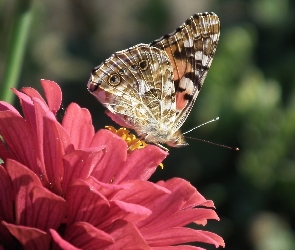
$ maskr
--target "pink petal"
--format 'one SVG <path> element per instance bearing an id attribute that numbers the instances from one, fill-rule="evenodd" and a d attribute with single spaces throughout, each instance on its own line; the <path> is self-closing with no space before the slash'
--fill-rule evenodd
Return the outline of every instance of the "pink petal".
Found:
<path id="1" fill-rule="evenodd" d="M 62 135 L 61 137 L 57 128 L 58 125 L 54 120 L 44 118 L 44 146 L 43 150 L 44 156 L 44 161 L 48 180 L 51 185 L 50 189 L 54 192 L 58 194 L 62 194 L 61 182 L 63 175 L 63 166 L 62 157 L 65 153 L 62 143 L 63 141 Z"/>
<path id="2" fill-rule="evenodd" d="M 88 184 L 94 188 L 103 195 L 109 199 L 110 199 L 119 191 L 123 189 L 129 189 L 132 185 L 132 183 L 126 183 L 117 185 L 112 183 L 106 183 L 97 181 L 94 177 L 91 176 L 86 180 Z"/>
<path id="3" fill-rule="evenodd" d="M 188 228 L 173 228 L 160 232 L 162 233 L 155 233 L 149 237 L 145 237 L 146 240 L 150 246 L 162 246 L 173 245 L 190 242 L 201 242 L 210 244 L 214 244 L 216 248 L 220 246 L 225 246 L 223 239 L 219 236 L 213 233 L 205 231 L 199 230 L 195 230 Z"/>
<path id="4" fill-rule="evenodd" d="M 111 206 L 110 213 L 107 215 L 111 217 L 123 219 L 127 221 L 133 222 L 135 223 L 144 219 L 151 215 L 152 211 L 147 208 L 143 206 L 131 203 L 129 203 L 117 200 L 114 200 L 110 202 Z M 118 213 L 113 205 L 116 205 L 119 209 Z"/>
<path id="5" fill-rule="evenodd" d="M 170 194 L 170 191 L 166 189 L 151 182 L 135 180 L 133 181 L 128 182 L 129 186 L 125 188 L 118 191 L 112 198 L 114 200 L 120 200 L 131 203 L 139 204 L 143 206 L 145 206 L 149 208 L 149 205 L 153 203 L 159 198 L 163 196 L 163 195 Z"/>
<path id="6" fill-rule="evenodd" d="M 100 148 L 94 149 L 86 151 L 80 151 L 78 150 L 71 153 L 63 156 L 64 174 L 63 182 L 62 183 L 63 190 L 66 190 L 69 184 L 78 178 L 84 180 L 88 178 L 93 170 L 97 165 L 100 161 L 103 154 L 102 147 Z"/>
<path id="7" fill-rule="evenodd" d="M 33 99 L 35 110 L 35 114 L 36 114 L 35 118 L 36 124 L 36 128 L 34 132 L 36 143 L 37 144 L 36 149 L 36 157 L 38 158 L 39 162 L 39 166 L 40 170 L 43 174 L 42 183 L 43 181 L 44 185 L 48 185 L 49 181 L 47 175 L 45 166 L 44 151 L 44 118 L 48 110 L 43 102 L 36 98 L 37 99 Z"/>
<path id="8" fill-rule="evenodd" d="M 153 211 L 153 214 L 148 218 L 144 221 L 138 223 L 138 228 L 146 235 L 148 235 L 156 231 L 161 231 L 167 229 L 167 225 L 171 224 L 170 217 L 176 213 L 180 210 L 181 210 L 183 204 L 183 200 L 180 194 L 178 193 L 179 196 L 171 194 L 171 195 L 168 194 L 158 199 L 153 203 L 149 204 L 149 208 Z"/>
<path id="9" fill-rule="evenodd" d="M 190 209 L 182 209 L 174 214 L 170 216 L 170 220 L 169 220 L 166 225 L 168 229 L 168 227 L 183 226 L 190 224 L 188 223 L 194 222 L 197 224 L 205 226 L 207 224 L 207 220 L 211 219 L 218 220 L 219 220 L 219 218 L 214 210 L 210 209 L 200 208 L 192 208 Z"/>
<path id="10" fill-rule="evenodd" d="M 25 120 L 29 123 L 32 128 L 35 129 L 36 125 L 35 116 L 35 110 L 31 98 L 25 94 L 13 88 L 13 92 L 19 97 L 20 102 L 24 115 Z"/>
<path id="11" fill-rule="evenodd" d="M 92 121 L 91 116 L 88 110 L 83 108 L 80 108 L 79 105 L 75 104 L 76 103 L 71 103 L 68 107 L 62 122 L 62 125 L 69 135 L 76 150 L 77 149 L 82 149 L 88 147 L 94 135 L 94 128 L 92 124 Z"/>
<path id="12" fill-rule="evenodd" d="M 99 165 L 94 170 L 91 175 L 99 181 L 109 183 L 113 180 L 115 176 L 122 171 L 122 163 L 126 160 L 127 156 L 127 144 L 119 137 L 113 133 L 108 130 L 102 129 L 95 134 L 93 139 L 89 147 L 94 147 L 105 146 L 105 152 L 101 161 Z"/>
<path id="13" fill-rule="evenodd" d="M 52 193 L 43 187 L 35 186 L 37 187 L 33 187 L 30 193 L 30 197 L 32 201 L 32 216 L 30 222 L 30 226 L 38 228 L 42 230 L 46 231 L 51 228 L 55 229 L 59 226 L 66 216 L 67 209 L 67 205 L 65 200 L 59 196 Z"/>
<path id="14" fill-rule="evenodd" d="M 83 221 L 87 222 L 93 225 L 98 225 L 106 214 L 107 214 L 110 206 L 108 200 L 86 183 L 86 182 L 77 180 L 75 183 L 68 187 L 66 194 L 66 198 L 68 205 L 71 208 L 68 212 L 68 225 L 75 223 L 73 222 Z"/>
<path id="15" fill-rule="evenodd" d="M 60 194 L 62 193 L 61 188 L 61 183 L 64 173 L 64 169 L 63 165 L 62 158 L 65 153 L 69 153 L 73 151 L 73 146 L 68 135 L 63 128 L 55 119 L 51 113 L 47 113 L 43 121 L 44 127 L 44 160 L 48 179 L 52 186 L 50 187 L 55 193 Z"/>
<path id="16" fill-rule="evenodd" d="M 33 249 L 40 250 L 48 250 L 50 245 L 50 236 L 45 233 L 44 231 L 34 228 L 33 228 L 22 226 L 11 224 L 4 222 L 2 222 L 8 229 L 13 236 L 19 241 L 23 248 L 21 249 L 28 250 L 35 250 Z"/>
<path id="17" fill-rule="evenodd" d="M 151 247 L 152 250 L 206 250 L 206 249 L 199 247 L 187 245 L 178 245 L 176 246 L 172 246 L 156 247 Z"/>
<path id="18" fill-rule="evenodd" d="M 23 165 L 13 160 L 8 159 L 6 163 L 6 168 L 9 175 L 11 179 L 13 184 L 13 188 L 15 191 L 15 206 L 16 220 L 16 224 L 26 225 L 30 224 L 30 221 L 32 217 L 32 203 L 29 197 L 29 193 L 34 186 L 42 186 L 40 181 L 36 174 Z"/>
<path id="19" fill-rule="evenodd" d="M 208 204 L 208 201 L 197 191 L 195 187 L 194 187 L 187 181 L 183 179 L 179 178 L 173 178 L 166 181 L 167 182 L 161 181 L 157 183 L 157 184 L 162 186 L 170 190 L 171 190 L 172 193 L 176 192 L 180 192 L 182 196 L 186 203 L 183 208 L 187 208 L 196 206 L 200 205 L 204 206 L 204 204 Z"/>
<path id="20" fill-rule="evenodd" d="M 76 221 L 85 221 L 102 229 L 106 227 L 111 224 L 115 220 L 124 218 L 128 220 L 135 221 L 142 220 L 151 214 L 150 210 L 142 206 L 136 204 L 126 203 L 122 201 L 111 201 L 110 203 L 94 189 L 82 181 L 76 181 L 74 185 L 70 186 L 66 195 L 66 198 L 71 209 L 68 216 L 68 223 L 70 224 Z"/>
<path id="21" fill-rule="evenodd" d="M 36 98 L 36 99 L 40 100 L 43 104 L 47 106 L 47 104 L 43 98 L 37 90 L 33 88 L 29 87 L 24 87 L 20 89 L 22 90 L 21 91 L 31 98 L 32 99 Z"/>
<path id="22" fill-rule="evenodd" d="M 17 110 L 10 104 L 2 101 L 0 101 L 0 111 L 4 111 L 9 110 L 13 112 L 19 116 L 21 117 L 21 116 Z"/>
<path id="23" fill-rule="evenodd" d="M 212 219 L 217 220 L 219 221 L 220 219 L 215 211 L 211 209 L 208 209 L 197 208 L 193 209 L 198 211 L 195 212 L 198 213 L 198 218 L 197 218 L 193 220 L 196 224 L 204 226 L 207 224 L 207 220 Z M 186 223 L 185 225 L 187 225 Z"/>
<path id="24" fill-rule="evenodd" d="M 4 142 L 3 143 L 2 139 L 0 139 L 0 158 L 4 161 L 2 162 L 6 162 L 7 158 L 13 159 L 14 158 L 10 151 L 8 149 Z"/>
<path id="25" fill-rule="evenodd" d="M 196 202 L 192 203 L 195 204 L 196 204 L 196 203 L 200 205 L 201 206 L 207 207 L 210 208 L 215 208 L 214 204 L 212 200 L 206 200 L 206 201 L 200 204 Z"/>
<path id="26" fill-rule="evenodd" d="M 41 84 L 44 90 L 45 97 L 46 97 L 49 108 L 53 113 L 55 115 L 60 108 L 60 107 L 62 99 L 62 93 L 60 88 L 58 84 L 57 84 L 53 81 L 41 79 Z"/>
<path id="27" fill-rule="evenodd" d="M 149 250 L 150 248 L 142 237 L 137 229 L 132 223 L 120 220 L 119 220 L 115 222 L 114 222 L 107 232 L 112 236 L 115 241 L 115 243 L 105 248 L 105 250 L 109 250 L 128 249 L 132 249 Z"/>
<path id="28" fill-rule="evenodd" d="M 13 222 L 15 221 L 13 212 L 14 210 L 14 197 L 12 187 L 12 183 L 5 169 L 0 165 L 0 221 Z M 10 247 L 13 246 L 14 239 L 13 238 L 7 229 L 4 225 L 0 223 L 0 242 L 4 243 L 10 246 Z"/>
<path id="29" fill-rule="evenodd" d="M 45 160 L 47 160 L 48 153 L 46 148 L 48 139 L 47 140 L 47 135 L 51 140 L 55 140 L 53 139 L 51 134 L 45 133 L 45 124 L 49 124 L 44 122 L 48 117 L 51 121 L 49 126 L 57 127 L 61 128 L 61 126 L 57 121 L 55 117 L 52 113 L 44 103 L 44 102 L 37 98 L 33 97 L 33 101 L 35 109 L 36 118 L 36 128 L 34 133 L 37 146 L 36 147 L 36 155 L 39 161 L 39 167 L 43 174 L 43 181 L 44 185 L 48 185 L 49 182 L 47 174 L 47 170 L 45 166 Z M 65 131 L 60 131 L 64 138 L 62 141 L 62 149 L 71 151 L 65 148 L 67 148 L 74 147 L 70 143 L 70 139 Z M 59 130 L 63 129 L 56 129 Z"/>
<path id="30" fill-rule="evenodd" d="M 144 148 L 139 150 L 135 150 L 129 154 L 126 161 L 121 168 L 120 166 L 121 171 L 118 174 L 114 180 L 114 183 L 119 183 L 122 181 L 135 180 L 133 179 L 145 180 L 149 179 L 154 172 L 158 166 L 166 157 L 168 153 L 157 147 L 152 145 L 149 145 Z"/>
<path id="31" fill-rule="evenodd" d="M 13 222 L 14 220 L 13 207 L 14 209 L 14 197 L 12 187 L 12 183 L 5 169 L 0 165 L 0 214 L 1 220 L 4 220 L 9 222 Z"/>
<path id="32" fill-rule="evenodd" d="M 110 235 L 88 223 L 84 222 L 79 222 L 75 223 L 67 230 L 65 238 L 72 244 L 75 246 L 85 250 L 90 249 L 103 249 L 114 242 L 113 238 Z"/>
<path id="33" fill-rule="evenodd" d="M 19 245 L 16 241 L 15 239 L 11 234 L 5 225 L 4 226 L 5 221 L 0 217 L 0 241 L 2 245 L 6 247 L 6 248 L 3 249 L 17 249 L 18 245 Z"/>
<path id="34" fill-rule="evenodd" d="M 54 248 L 54 249 L 58 249 L 71 250 L 82 250 L 82 248 L 78 248 L 74 246 L 67 241 L 63 239 L 62 238 L 55 230 L 51 229 L 48 231 L 50 231 L 53 241 L 59 246 Z"/>
<path id="35" fill-rule="evenodd" d="M 22 118 L 17 115 L 13 112 L 9 111 L 0 111 L 0 126 L 1 134 L 4 138 L 5 142 L 13 153 L 13 158 L 17 160 L 25 165 L 30 167 L 33 171 L 38 172 L 39 169 L 36 161 L 35 150 L 35 144 L 33 139 L 34 137 L 31 129 L 28 123 Z"/>
<path id="36" fill-rule="evenodd" d="M 46 126 L 52 127 L 51 128 L 51 130 L 55 131 L 55 135 L 56 134 L 60 137 L 56 137 L 57 140 L 60 140 L 60 142 L 62 149 L 65 153 L 70 153 L 75 150 L 74 149 L 72 142 L 71 144 L 71 139 L 70 137 L 60 123 L 56 121 L 56 119 L 51 112 L 47 112 L 49 113 L 46 113 L 46 116 L 44 120 L 45 121 L 47 122 Z M 45 128 L 43 129 L 46 129 L 46 127 L 44 126 Z M 44 136 L 46 137 L 46 133 Z M 50 135 L 49 133 L 48 136 Z M 53 134 L 52 135 L 53 137 Z"/>
<path id="37" fill-rule="evenodd" d="M 149 216 L 150 216 L 151 212 L 152 211 L 148 209 L 143 206 L 135 204 L 123 202 L 124 201 L 110 201 L 110 207 L 107 214 L 106 213 L 100 222 L 100 224 L 96 226 L 104 230 L 108 228 L 113 222 L 119 220 L 123 220 L 121 219 L 134 223 L 138 223 L 138 222 L 143 220 Z"/>
<path id="38" fill-rule="evenodd" d="M 199 210 L 195 210 L 193 206 L 188 206 L 187 204 L 192 204 L 191 199 L 195 202 L 197 201 L 201 204 L 206 201 L 204 197 L 200 195 L 192 185 L 188 182 L 182 179 L 176 178 L 163 182 L 159 182 L 160 185 L 166 188 L 171 190 L 171 193 L 163 196 L 146 206 L 154 212 L 150 217 L 143 221 L 138 223 L 137 226 L 145 236 L 168 229 L 169 228 L 183 226 L 193 221 L 200 221 L 201 223 L 205 223 L 207 219 L 219 219 L 216 214 L 213 210 L 203 211 L 206 209 Z"/>

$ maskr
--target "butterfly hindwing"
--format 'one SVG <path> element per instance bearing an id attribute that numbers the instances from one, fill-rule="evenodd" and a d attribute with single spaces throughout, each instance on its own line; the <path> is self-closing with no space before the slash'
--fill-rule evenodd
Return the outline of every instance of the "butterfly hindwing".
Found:
<path id="1" fill-rule="evenodd" d="M 114 54 L 102 64 L 94 69 L 93 79 L 99 82 L 99 89 L 93 93 L 102 104 L 107 107 L 110 112 L 117 115 L 110 115 L 113 120 L 122 125 L 138 130 L 146 130 L 148 126 L 154 125 L 160 121 L 164 123 L 168 121 L 173 121 L 175 117 L 175 109 L 176 105 L 174 96 L 175 92 L 173 81 L 172 69 L 170 65 L 169 59 L 165 53 L 155 47 L 151 47 L 145 44 L 140 44 L 126 50 L 120 51 Z"/>

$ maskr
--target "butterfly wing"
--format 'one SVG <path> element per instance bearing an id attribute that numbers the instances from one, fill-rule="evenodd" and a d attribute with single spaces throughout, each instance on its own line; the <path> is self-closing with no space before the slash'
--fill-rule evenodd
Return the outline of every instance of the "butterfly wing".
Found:
<path id="1" fill-rule="evenodd" d="M 166 128 L 172 127 L 176 114 L 175 90 L 174 88 L 172 67 L 171 67 L 168 56 L 160 49 L 143 44 L 140 44 L 125 50 L 117 52 L 99 66 L 93 69 L 88 87 L 92 94 L 110 111 L 108 114 L 113 120 L 121 125 L 134 129 L 139 135 L 150 134 L 155 134 L 159 129 L 159 123 Z M 165 118 L 165 122 L 161 121 Z M 171 125 L 167 124 L 171 121 Z M 150 139 L 153 141 L 157 139 Z"/>
<path id="2" fill-rule="evenodd" d="M 202 13 L 200 14 L 196 14 L 187 19 L 186 22 L 172 33 L 152 42 L 150 46 L 158 48 L 166 52 L 173 68 L 173 77 L 176 95 L 176 103 L 177 115 L 174 128 L 176 132 L 183 124 L 192 108 L 194 103 L 203 84 L 206 76 L 211 65 L 213 57 L 215 53 L 219 38 L 220 30 L 220 23 L 216 14 L 212 13 Z"/>

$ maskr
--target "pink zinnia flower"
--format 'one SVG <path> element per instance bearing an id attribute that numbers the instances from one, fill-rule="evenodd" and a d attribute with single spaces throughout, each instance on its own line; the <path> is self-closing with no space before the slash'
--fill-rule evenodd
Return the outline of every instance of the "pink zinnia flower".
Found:
<path id="1" fill-rule="evenodd" d="M 162 249 L 202 249 L 181 244 L 189 242 L 203 242 L 220 246 L 225 246 L 222 238 L 211 232 L 183 227 L 192 222 L 205 225 L 208 219 L 218 219 L 213 203 L 207 200 L 185 180 L 177 178 L 156 183 L 148 182 L 149 178 L 166 156 L 166 152 L 152 145 L 129 152 L 126 142 L 122 138 L 108 130 L 103 129 L 95 133 L 89 111 L 74 103 L 70 104 L 66 111 L 61 123 L 56 120 L 56 114 L 60 107 L 62 97 L 60 87 L 52 81 L 41 80 L 47 103 L 35 89 L 23 87 L 22 92 L 13 90 L 20 100 L 24 117 L 11 105 L 0 101 L 0 158 L 4 161 L 0 167 L 0 247 L 12 249 L 20 246 L 24 249 Z"/>

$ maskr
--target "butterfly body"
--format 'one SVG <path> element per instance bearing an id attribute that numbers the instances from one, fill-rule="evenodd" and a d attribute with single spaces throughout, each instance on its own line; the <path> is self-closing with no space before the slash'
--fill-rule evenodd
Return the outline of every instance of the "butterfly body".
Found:
<path id="1" fill-rule="evenodd" d="M 219 36 L 219 19 L 214 13 L 204 13 L 196 14 L 190 18 L 172 34 L 163 37 L 149 44 L 139 44 L 125 50 L 114 53 L 109 59 L 93 69 L 88 85 L 89 91 L 108 109 L 107 114 L 117 123 L 128 128 L 134 129 L 139 136 L 147 141 L 160 145 L 165 144 L 174 147 L 179 147 L 187 145 L 179 129 L 186 119 L 202 86 L 215 52 Z"/>

